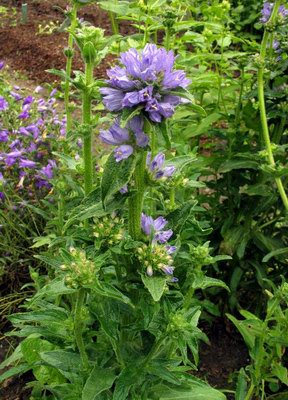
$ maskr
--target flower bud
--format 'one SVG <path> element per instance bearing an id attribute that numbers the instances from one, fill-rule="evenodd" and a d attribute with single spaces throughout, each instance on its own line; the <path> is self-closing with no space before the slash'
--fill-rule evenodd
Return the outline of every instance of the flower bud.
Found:
<path id="1" fill-rule="evenodd" d="M 87 64 L 91 64 L 95 63 L 95 62 L 97 55 L 95 48 L 92 42 L 88 41 L 90 42 L 85 43 L 83 47 L 83 55 L 84 59 Z"/>

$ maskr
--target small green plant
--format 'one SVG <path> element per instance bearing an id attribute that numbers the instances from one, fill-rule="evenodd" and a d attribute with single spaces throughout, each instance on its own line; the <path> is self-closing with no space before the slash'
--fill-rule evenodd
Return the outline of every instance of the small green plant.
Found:
<path id="1" fill-rule="evenodd" d="M 278 393 L 276 398 L 281 398 L 281 392 L 283 397 L 287 393 L 288 379 L 288 371 L 285 364 L 286 356 L 286 350 L 288 343 L 287 326 L 288 308 L 288 285 L 284 281 L 281 286 L 277 288 L 272 284 L 272 292 L 268 290 L 265 291 L 268 298 L 265 316 L 263 319 L 250 312 L 243 310 L 239 311 L 245 320 L 238 320 L 233 316 L 228 314 L 229 319 L 233 322 L 243 337 L 248 348 L 251 361 L 250 365 L 245 369 L 246 373 L 242 371 L 239 378 L 238 385 L 239 400 L 242 399 L 248 400 L 256 398 L 270 398 L 268 393 Z M 271 394 L 271 399 L 275 397 Z"/>

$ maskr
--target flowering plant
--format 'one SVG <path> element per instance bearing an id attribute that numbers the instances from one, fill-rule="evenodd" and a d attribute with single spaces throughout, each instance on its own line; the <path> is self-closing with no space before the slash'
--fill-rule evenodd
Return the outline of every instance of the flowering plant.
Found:
<path id="1" fill-rule="evenodd" d="M 173 115 L 177 105 L 185 101 L 183 96 L 190 97 L 184 90 L 190 82 L 183 71 L 174 70 L 174 54 L 149 44 L 139 53 L 134 49 L 122 54 L 121 58 L 124 68 L 115 67 L 110 70 L 106 88 L 100 87 L 106 107 L 117 114 L 111 128 L 100 130 L 100 138 L 105 144 L 116 146 L 105 163 L 103 172 L 93 168 L 92 139 L 91 87 L 95 91 L 93 76 L 94 61 L 97 57 L 98 33 L 96 44 L 87 39 L 93 28 L 74 32 L 85 64 L 85 78 L 82 85 L 83 117 L 78 132 L 84 132 L 83 151 L 85 170 L 84 179 L 85 197 L 77 207 L 66 214 L 58 238 L 53 235 L 39 239 L 39 243 L 49 244 L 50 250 L 38 257 L 52 268 L 54 277 L 36 295 L 34 306 L 41 315 L 45 315 L 44 303 L 55 313 L 55 296 L 63 295 L 64 303 L 57 306 L 63 318 L 64 331 L 55 330 L 56 337 L 64 334 L 62 344 L 52 344 L 48 334 L 32 343 L 45 351 L 40 350 L 36 358 L 44 360 L 46 372 L 50 371 L 56 359 L 63 360 L 66 354 L 68 363 L 73 362 L 74 373 L 63 373 L 62 367 L 57 368 L 57 378 L 49 374 L 39 379 L 36 363 L 28 364 L 44 389 L 47 384 L 50 392 L 62 399 L 86 398 L 90 385 L 93 381 L 93 396 L 100 399 L 98 390 L 104 376 L 109 378 L 102 390 L 105 399 L 150 398 L 161 399 L 167 388 L 164 375 L 170 373 L 174 388 L 180 373 L 183 393 L 208 391 L 218 400 L 226 398 L 221 393 L 205 385 L 197 389 L 197 381 L 174 368 L 181 361 L 190 366 L 197 364 L 199 339 L 208 340 L 197 327 L 200 311 L 193 303 L 194 291 L 204 288 L 205 276 L 201 268 L 206 261 L 197 264 L 198 284 L 193 284 L 193 292 L 188 289 L 195 276 L 178 267 L 177 254 L 181 251 L 182 229 L 196 203 L 183 204 L 175 202 L 175 193 L 171 195 L 169 207 L 162 207 L 152 193 L 165 182 L 162 188 L 164 197 L 175 189 L 173 179 L 178 176 L 177 168 L 191 161 L 190 157 L 165 159 L 165 149 L 159 149 L 154 130 L 155 126 L 162 128 L 162 122 Z M 24 365 L 29 355 L 24 347 L 36 338 L 28 336 L 21 345 Z M 55 329 L 54 318 L 49 327 L 43 319 L 40 323 L 44 329 Z M 144 383 L 150 376 L 154 381 L 152 389 Z M 34 332 L 33 322 L 28 315 L 26 322 Z M 15 323 L 20 329 L 24 328 L 16 315 Z M 14 166 L 27 165 L 15 158 Z M 95 177 L 101 176 L 100 186 L 96 186 Z M 193 352 L 193 362 L 188 357 L 188 348 Z M 70 307 L 66 298 L 66 293 L 73 299 Z M 142 373 L 136 377 L 135 362 Z M 65 302 L 70 311 L 63 311 Z M 30 108 L 25 106 L 24 112 L 29 113 Z M 216 285 L 226 287 L 221 281 Z"/>

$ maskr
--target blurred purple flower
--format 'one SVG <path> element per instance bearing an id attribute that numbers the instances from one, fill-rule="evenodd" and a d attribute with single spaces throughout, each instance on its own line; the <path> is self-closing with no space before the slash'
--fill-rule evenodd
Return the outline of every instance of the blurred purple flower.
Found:
<path id="1" fill-rule="evenodd" d="M 18 115 L 18 119 L 28 119 L 30 116 L 29 112 L 27 111 L 29 110 L 24 110 Z"/>
<path id="2" fill-rule="evenodd" d="M 44 177 L 48 179 L 52 179 L 54 174 L 53 175 L 53 171 L 56 167 L 56 162 L 53 160 L 49 160 L 47 165 L 44 167 L 39 171 Z"/>
<path id="3" fill-rule="evenodd" d="M 9 134 L 7 130 L 1 130 L 0 133 L 0 142 L 7 142 L 8 140 Z"/>
<path id="4" fill-rule="evenodd" d="M 116 162 L 118 162 L 122 160 L 126 159 L 132 154 L 134 150 L 132 146 L 128 145 L 122 145 L 114 149 L 114 154 Z"/>
<path id="5" fill-rule="evenodd" d="M 4 68 L 5 64 L 5 62 L 1 60 L 0 63 L 0 70 L 2 70 Z"/>
<path id="6" fill-rule="evenodd" d="M 129 193 L 128 192 L 128 188 L 127 183 L 125 186 L 120 189 L 120 193 L 123 194 Z"/>
<path id="7" fill-rule="evenodd" d="M 19 166 L 21 168 L 27 168 L 32 169 L 36 167 L 36 162 L 35 162 L 31 160 L 24 159 L 20 159 Z"/>
<path id="8" fill-rule="evenodd" d="M 33 97 L 29 95 L 29 96 L 26 97 L 23 101 L 23 106 L 28 105 L 30 105 L 34 100 L 34 98 Z"/>
<path id="9" fill-rule="evenodd" d="M 261 11 L 261 15 L 260 22 L 265 23 L 267 23 L 269 20 L 271 16 L 273 10 L 274 4 L 274 2 L 265 2 Z M 280 5 L 278 12 L 284 18 L 286 18 L 288 15 L 288 10 L 284 5 Z"/>
<path id="10" fill-rule="evenodd" d="M 4 110 L 8 109 L 9 105 L 5 98 L 1 96 L 0 97 L 0 111 L 4 111 Z"/>
<path id="11" fill-rule="evenodd" d="M 34 92 L 38 94 L 39 93 L 43 90 L 43 87 L 41 86 L 37 86 L 34 91 Z"/>
<path id="12" fill-rule="evenodd" d="M 10 94 L 16 101 L 18 101 L 22 99 L 22 96 L 18 93 L 11 91 Z"/>
<path id="13" fill-rule="evenodd" d="M 173 94 L 173 90 L 186 88 L 190 82 L 186 77 L 185 72 L 181 70 L 173 70 L 175 58 L 172 51 L 167 52 L 164 48 L 158 49 L 156 45 L 151 44 L 147 44 L 144 49 L 140 52 L 133 48 L 121 54 L 121 61 L 123 68 L 118 66 L 114 67 L 107 72 L 109 79 L 106 81 L 109 86 L 100 89 L 105 107 L 110 111 L 119 111 L 125 108 L 134 108 L 138 107 L 154 122 L 161 122 L 163 118 L 168 118 L 173 115 L 175 106 L 181 103 L 183 99 L 179 95 Z"/>

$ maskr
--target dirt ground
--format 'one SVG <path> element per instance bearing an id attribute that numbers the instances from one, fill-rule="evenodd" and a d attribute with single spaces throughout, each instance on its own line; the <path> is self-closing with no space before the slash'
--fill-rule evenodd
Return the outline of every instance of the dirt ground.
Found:
<path id="1" fill-rule="evenodd" d="M 27 0 L 28 8 L 28 21 L 25 25 L 21 23 L 20 1 L 4 0 L 0 0 L 0 6 L 5 7 L 10 11 L 6 13 L 0 12 L 0 60 L 3 59 L 15 70 L 21 72 L 30 79 L 35 80 L 39 84 L 46 82 L 53 83 L 58 78 L 45 71 L 52 68 L 59 69 L 65 68 L 66 59 L 62 50 L 67 46 L 67 33 L 56 31 L 49 35 L 39 34 L 39 25 L 46 26 L 50 21 L 54 22 L 59 21 L 57 25 L 61 25 L 65 18 L 62 10 L 66 10 L 67 0 Z M 95 5 L 89 5 L 80 10 L 79 15 L 80 17 L 96 26 L 102 27 L 107 34 L 111 34 L 110 21 L 107 13 L 101 10 Z M 103 64 L 95 71 L 95 75 L 99 77 L 105 76 L 106 70 L 114 59 L 109 55 Z M 121 21 L 120 34 L 126 35 L 132 32 L 129 22 Z M 73 69 L 77 70 L 82 69 L 82 62 L 78 51 L 73 61 Z"/>

